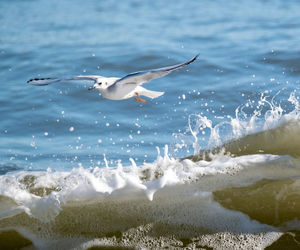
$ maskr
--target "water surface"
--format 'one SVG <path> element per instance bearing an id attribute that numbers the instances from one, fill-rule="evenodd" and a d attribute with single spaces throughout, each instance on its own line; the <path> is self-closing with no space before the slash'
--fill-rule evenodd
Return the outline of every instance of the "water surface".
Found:
<path id="1" fill-rule="evenodd" d="M 36 248 L 68 248 L 72 237 L 72 247 L 87 248 L 95 244 L 157 248 L 163 244 L 174 247 L 199 245 L 217 248 L 234 241 L 234 246 L 249 244 L 250 248 L 264 248 L 280 237 L 282 232 L 299 229 L 297 209 L 298 205 L 299 155 L 299 124 L 300 26 L 298 1 L 176 1 L 92 1 L 4 1 L 0 2 L 0 171 L 1 229 L 12 228 L 31 240 Z M 181 63 L 199 53 L 199 58 L 193 63 L 167 76 L 145 84 L 148 89 L 166 92 L 163 96 L 143 104 L 133 100 L 115 101 L 106 100 L 96 91 L 87 91 L 89 83 L 71 82 L 39 87 L 25 83 L 30 78 L 91 74 L 120 77 L 135 71 Z M 247 190 L 262 190 L 271 197 L 269 201 L 282 203 L 285 199 L 296 207 L 291 211 L 279 209 L 285 219 L 274 216 L 269 220 L 255 217 L 239 206 L 245 202 L 235 197 L 231 204 L 226 203 L 230 190 L 238 190 L 242 186 L 249 186 Z M 135 219 L 135 211 L 146 211 L 145 215 Z M 196 162 L 178 160 L 193 155 Z M 250 198 L 259 203 L 265 198 L 254 196 Z M 225 237 L 220 246 L 217 239 L 221 233 Z M 51 241 L 54 235 L 59 235 L 58 244 Z M 296 197 L 289 196 L 282 190 L 290 190 Z M 140 231 L 144 232 L 142 237 L 138 236 Z"/>

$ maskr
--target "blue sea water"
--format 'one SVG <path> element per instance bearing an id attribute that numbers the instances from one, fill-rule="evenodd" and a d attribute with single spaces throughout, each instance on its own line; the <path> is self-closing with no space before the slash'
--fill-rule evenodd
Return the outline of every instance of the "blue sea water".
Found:
<path id="1" fill-rule="evenodd" d="M 161 148 L 166 144 L 172 146 L 175 133 L 182 133 L 186 131 L 189 115 L 201 113 L 218 124 L 217 117 L 233 116 L 236 108 L 250 99 L 256 100 L 266 90 L 271 98 L 280 90 L 279 99 L 286 100 L 289 94 L 299 88 L 300 54 L 299 3 L 295 1 L 179 1 L 175 3 L 166 1 L 141 2 L 137 1 L 40 1 L 1 1 L 0 29 L 1 103 L 0 144 L 1 164 L 15 165 L 21 168 L 42 169 L 53 168 L 58 169 L 75 167 L 81 164 L 85 167 L 103 165 L 103 154 L 110 161 L 122 160 L 125 165 L 130 157 L 139 163 L 152 162 L 156 157 L 156 146 Z M 199 53 L 199 59 L 187 67 L 165 77 L 146 84 L 149 89 L 165 92 L 165 96 L 140 104 L 131 99 L 117 102 L 104 99 L 95 91 L 87 91 L 88 83 L 65 83 L 43 87 L 35 87 L 25 83 L 28 79 L 40 76 L 46 77 L 91 74 L 120 77 L 134 71 L 170 65 L 182 62 Z M 191 150 L 175 157 L 192 154 Z"/>
<path id="2" fill-rule="evenodd" d="M 233 1 L 216 0 L 186 1 L 135 1 L 95 1 L 0 0 L 0 174 L 21 180 L 21 176 L 39 171 L 46 173 L 64 171 L 71 174 L 84 168 L 96 172 L 104 167 L 156 165 L 157 148 L 161 150 L 167 145 L 169 159 L 177 159 L 219 146 L 258 132 L 270 131 L 283 124 L 286 117 L 299 123 L 300 49 L 300 1 L 273 0 Z M 113 101 L 105 99 L 96 91 L 87 91 L 91 83 L 85 82 L 69 82 L 43 86 L 33 86 L 27 83 L 29 79 L 37 77 L 57 77 L 81 75 L 96 75 L 120 77 L 136 71 L 167 66 L 184 62 L 199 53 L 195 62 L 166 76 L 144 84 L 147 89 L 166 92 L 161 97 L 142 103 L 133 100 Z M 279 130 L 276 143 L 270 142 L 265 151 L 277 155 L 299 156 L 299 144 L 292 139 L 299 139 L 298 130 L 291 136 L 286 136 Z M 251 157 L 241 158 L 241 162 L 257 159 L 250 149 L 244 154 Z M 12 197 L 4 192 L 6 180 L 0 183 L 0 195 Z M 225 165 L 236 164 L 233 157 Z M 19 204 L 30 207 L 25 201 L 18 200 Z M 242 178 L 239 186 L 249 182 Z M 262 137 L 257 145 L 264 145 Z M 281 140 L 284 145 L 276 147 Z M 212 168 L 219 163 L 213 161 Z M 171 160 L 168 166 L 175 166 Z"/>

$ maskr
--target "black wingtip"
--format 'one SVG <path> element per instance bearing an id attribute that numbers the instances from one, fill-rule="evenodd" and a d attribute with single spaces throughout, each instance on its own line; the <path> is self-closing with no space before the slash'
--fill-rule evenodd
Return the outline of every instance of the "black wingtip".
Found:
<path id="1" fill-rule="evenodd" d="M 29 79 L 27 82 L 27 83 L 35 85 L 48 85 L 48 83 L 41 83 L 37 84 L 34 82 L 38 81 L 53 80 L 55 79 L 53 78 L 31 78 L 33 79 Z"/>
<path id="2" fill-rule="evenodd" d="M 34 78 L 30 79 L 26 82 L 29 83 L 30 83 L 34 81 L 44 80 L 44 78 Z"/>
<path id="3" fill-rule="evenodd" d="M 190 61 L 191 62 L 195 61 L 198 57 L 200 54 L 198 54 L 194 56 Z"/>
<path id="4" fill-rule="evenodd" d="M 32 83 L 32 82 L 41 80 L 41 78 L 34 78 L 30 79 L 26 82 L 28 83 Z"/>
<path id="5" fill-rule="evenodd" d="M 195 61 L 199 55 L 198 53 L 196 56 L 195 56 L 184 64 L 185 65 L 187 65 Z"/>

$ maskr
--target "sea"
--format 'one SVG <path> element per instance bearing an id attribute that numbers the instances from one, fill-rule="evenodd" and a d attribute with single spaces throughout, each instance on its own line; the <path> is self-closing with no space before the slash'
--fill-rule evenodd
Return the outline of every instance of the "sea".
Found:
<path id="1" fill-rule="evenodd" d="M 300 249 L 300 13 L 300 2 L 296 0 L 216 0 L 166 1 L 108 0 L 73 1 L 45 0 L 0 0 L 0 249 Z M 109 77 L 123 77 L 132 72 L 168 66 L 185 62 L 198 54 L 198 58 L 194 62 L 163 77 L 143 84 L 146 89 L 165 92 L 163 96 L 141 103 L 132 99 L 114 101 L 103 98 L 97 90 L 87 91 L 93 83 L 82 81 L 62 82 L 45 86 L 34 86 L 26 82 L 31 78 L 48 77 L 67 77 L 81 75 L 99 75 Z"/>

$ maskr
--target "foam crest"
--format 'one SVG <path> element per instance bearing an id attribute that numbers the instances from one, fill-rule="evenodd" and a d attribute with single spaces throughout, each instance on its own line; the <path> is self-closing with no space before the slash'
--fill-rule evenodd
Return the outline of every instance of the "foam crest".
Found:
<path id="1" fill-rule="evenodd" d="M 140 245 L 151 247 L 147 242 L 151 241 L 158 247 L 156 239 L 163 237 L 169 242 L 170 237 L 176 241 L 187 238 L 192 239 L 197 235 L 197 242 L 214 247 L 220 246 L 219 237 L 230 230 L 230 235 L 225 236 L 233 239 L 229 247 L 239 242 L 239 235 L 256 235 L 261 232 L 268 238 L 261 239 L 260 244 L 273 242 L 265 235 L 275 230 L 273 227 L 251 220 L 247 214 L 227 209 L 214 200 L 215 190 L 226 194 L 227 188 L 249 185 L 256 182 L 262 178 L 284 179 L 298 174 L 300 164 L 285 156 L 265 155 L 247 155 L 233 158 L 228 156 L 220 156 L 211 161 L 205 161 L 193 162 L 189 160 L 180 161 L 168 156 L 168 150 L 166 146 L 164 155 L 158 154 L 157 160 L 153 163 L 137 167 L 132 159 L 132 166 L 124 167 L 120 163 L 117 167 L 84 169 L 80 168 L 67 172 L 25 172 L 0 176 L 0 187 L 11 180 L 16 180 L 15 191 L 6 192 L 6 197 L 1 199 L 6 205 L 0 206 L 1 212 L 18 207 L 23 206 L 25 213 L 0 220 L 0 227 L 4 228 L 8 225 L 17 229 L 26 226 L 29 232 L 34 232 L 39 238 L 48 239 L 47 245 L 52 244 L 51 238 L 61 237 L 63 242 L 69 239 L 69 235 L 77 236 L 83 233 L 85 238 L 100 238 L 116 244 L 121 241 L 125 243 L 136 244 L 135 239 L 141 239 Z M 27 199 L 17 201 L 11 196 L 19 191 L 27 193 Z M 291 186 L 292 192 L 297 192 L 299 183 L 295 182 Z M 266 198 L 271 196 L 266 188 Z M 230 200 L 224 197 L 224 201 L 230 204 Z M 242 191 L 237 200 L 244 196 Z M 274 198 L 283 200 L 282 195 Z M 39 220 L 32 220 L 33 216 Z M 252 190 L 250 185 L 249 192 Z"/>
<path id="2" fill-rule="evenodd" d="M 99 200 L 114 196 L 133 195 L 145 195 L 151 202 L 157 192 L 171 186 L 176 186 L 196 182 L 201 178 L 208 176 L 231 175 L 239 172 L 252 166 L 256 166 L 267 162 L 278 161 L 281 157 L 269 155 L 255 155 L 232 158 L 228 156 L 221 156 L 211 161 L 200 161 L 196 163 L 189 160 L 180 160 L 172 158 L 168 156 L 168 147 L 165 147 L 165 153 L 162 157 L 159 151 L 157 159 L 154 163 L 137 167 L 132 159 L 133 166 L 124 167 L 120 164 L 116 167 L 87 169 L 81 168 L 74 169 L 69 172 L 26 172 L 10 173 L 0 177 L 0 195 L 10 198 L 15 203 L 8 208 L 3 207 L 0 213 L 4 216 L 22 211 L 23 210 L 29 215 L 44 221 L 49 221 L 54 219 L 60 212 L 63 206 L 70 202 L 77 202 Z M 214 188 L 213 184 L 210 188 Z"/>

